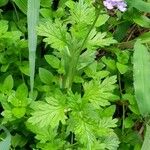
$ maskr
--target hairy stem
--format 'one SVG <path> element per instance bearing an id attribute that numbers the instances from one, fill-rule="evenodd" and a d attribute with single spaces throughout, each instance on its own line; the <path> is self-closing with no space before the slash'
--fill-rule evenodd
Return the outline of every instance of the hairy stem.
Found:
<path id="1" fill-rule="evenodd" d="M 87 31 L 87 35 L 86 35 L 84 40 L 82 44 L 81 43 L 81 47 L 76 51 L 76 49 L 74 53 L 73 52 L 70 58 L 69 71 L 68 69 L 67 78 L 65 85 L 68 85 L 66 86 L 69 90 L 72 86 L 72 84 L 76 71 L 76 69 L 80 55 L 80 54 L 82 51 L 86 43 L 89 36 L 89 35 L 94 27 L 96 23 L 99 16 L 99 9 L 96 13 L 96 15 L 95 19 L 92 24 L 88 32 Z"/>

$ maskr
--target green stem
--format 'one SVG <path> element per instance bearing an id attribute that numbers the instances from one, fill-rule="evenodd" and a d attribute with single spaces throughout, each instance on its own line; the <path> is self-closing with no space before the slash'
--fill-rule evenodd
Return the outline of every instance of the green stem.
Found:
<path id="1" fill-rule="evenodd" d="M 122 118 L 122 136 L 124 133 L 124 127 L 125 113 L 125 104 L 123 102 L 122 109 L 122 113 L 123 111 Z M 122 100 L 122 94 L 121 81 L 120 73 L 118 71 L 118 78 L 119 86 L 120 96 L 120 100 Z"/>
<path id="2" fill-rule="evenodd" d="M 78 61 L 78 60 L 80 53 L 73 53 L 70 57 L 68 56 L 69 57 L 67 62 L 68 62 L 70 63 L 66 65 L 68 65 L 68 69 L 65 79 L 64 77 L 63 86 L 64 87 L 68 89 L 71 89 L 73 80 L 75 73 Z"/>
<path id="3" fill-rule="evenodd" d="M 69 70 L 66 79 L 67 77 L 66 81 L 65 86 L 66 84 L 65 88 L 66 86 L 69 90 L 72 86 L 72 84 L 76 70 L 76 69 L 80 55 L 80 54 L 82 51 L 85 45 L 90 33 L 91 33 L 92 30 L 96 23 L 99 16 L 99 9 L 96 13 L 96 17 L 91 26 L 81 46 L 77 51 L 75 50 L 74 54 L 73 52 L 70 58 Z"/>
<path id="4" fill-rule="evenodd" d="M 19 57 L 20 64 L 22 64 L 22 57 L 20 52 Z M 22 72 L 21 71 L 22 80 L 25 84 L 24 76 Z"/>
<path id="5" fill-rule="evenodd" d="M 16 7 L 13 1 L 12 0 L 12 5 L 13 5 L 16 16 L 18 22 L 20 20 L 19 17 Z"/>
<path id="6" fill-rule="evenodd" d="M 73 137 L 74 139 L 73 134 L 72 132 L 71 135 L 71 142 L 70 142 L 72 146 L 74 140 Z"/>
<path id="7" fill-rule="evenodd" d="M 91 32 L 96 23 L 99 16 L 99 11 L 95 13 L 98 13 L 96 14 L 96 18 L 95 19 L 88 32 L 82 44 L 79 52 L 81 52 L 89 36 L 89 35 Z"/>
<path id="8" fill-rule="evenodd" d="M 124 133 L 124 126 L 125 114 L 125 105 L 123 103 L 123 107 L 122 105 L 123 109 L 122 122 L 122 136 Z"/>

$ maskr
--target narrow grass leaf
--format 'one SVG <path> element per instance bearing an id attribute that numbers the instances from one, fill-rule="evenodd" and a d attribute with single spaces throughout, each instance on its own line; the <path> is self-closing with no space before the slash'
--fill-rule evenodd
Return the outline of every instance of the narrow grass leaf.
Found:
<path id="1" fill-rule="evenodd" d="M 37 43 L 37 38 L 36 27 L 38 22 L 39 14 L 40 4 L 40 0 L 28 0 L 27 16 L 28 26 L 28 40 L 29 56 L 29 60 L 30 76 L 30 82 L 31 94 L 33 91 L 34 86 L 34 82 L 35 66 L 35 59 Z"/>
<path id="2" fill-rule="evenodd" d="M 150 79 L 149 81 L 150 73 L 150 54 L 145 46 L 138 40 L 135 44 L 134 47 L 134 53 L 133 60 L 134 66 L 133 70 L 134 76 L 134 81 L 135 95 L 136 99 L 140 112 L 143 116 L 150 114 Z"/>
<path id="3" fill-rule="evenodd" d="M 9 131 L 3 126 L 0 128 L 0 130 L 4 130 L 4 131 L 6 134 L 6 138 L 1 141 L 0 144 L 0 150 L 9 150 L 10 149 L 11 141 L 11 136 Z"/>
<path id="4" fill-rule="evenodd" d="M 146 127 L 146 132 L 143 144 L 141 150 L 147 150 L 150 144 L 150 126 L 148 124 Z"/>

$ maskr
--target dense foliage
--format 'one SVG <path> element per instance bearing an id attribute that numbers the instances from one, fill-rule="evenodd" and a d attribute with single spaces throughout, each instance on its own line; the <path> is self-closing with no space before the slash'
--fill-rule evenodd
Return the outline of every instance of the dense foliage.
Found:
<path id="1" fill-rule="evenodd" d="M 150 98 L 150 56 L 149 52 L 150 34 L 150 0 L 104 0 L 40 0 L 0 0 L 0 100 L 1 114 L 0 118 L 1 128 L 1 133 L 0 150 L 95 150 L 148 150 L 146 146 L 150 143 L 149 139 L 150 129 L 149 125 L 150 103 L 149 96 Z"/>

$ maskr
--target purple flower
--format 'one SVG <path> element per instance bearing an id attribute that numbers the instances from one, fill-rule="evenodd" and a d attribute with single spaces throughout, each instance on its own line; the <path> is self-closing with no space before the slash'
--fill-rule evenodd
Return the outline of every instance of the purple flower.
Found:
<path id="1" fill-rule="evenodd" d="M 104 0 L 103 3 L 106 8 L 110 10 L 116 8 L 118 8 L 120 11 L 125 12 L 127 10 L 126 6 L 127 8 L 127 4 L 123 1 L 125 0 Z"/>

